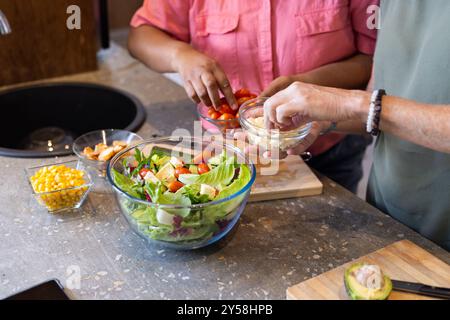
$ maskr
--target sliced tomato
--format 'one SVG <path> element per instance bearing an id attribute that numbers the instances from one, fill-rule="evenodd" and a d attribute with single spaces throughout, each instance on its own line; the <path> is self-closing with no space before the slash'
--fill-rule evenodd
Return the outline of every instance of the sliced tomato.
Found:
<path id="1" fill-rule="evenodd" d="M 184 186 L 185 185 L 177 180 L 176 180 L 172 182 L 168 185 L 168 190 L 173 193 L 174 193 Z"/>
<path id="2" fill-rule="evenodd" d="M 184 167 L 183 167 L 180 166 L 175 169 L 175 176 L 178 180 L 179 175 L 184 174 L 189 174 L 191 173 L 190 170 Z"/>
<path id="3" fill-rule="evenodd" d="M 229 113 L 225 113 L 221 115 L 218 119 L 219 120 L 228 120 L 235 119 L 235 116 L 233 114 Z"/>
<path id="4" fill-rule="evenodd" d="M 197 166 L 198 174 L 200 174 L 201 175 L 210 171 L 210 170 L 207 164 L 203 163 L 201 163 Z"/>
<path id="5" fill-rule="evenodd" d="M 213 112 L 208 116 L 212 119 L 217 120 L 221 115 L 219 112 L 215 111 Z"/>
<path id="6" fill-rule="evenodd" d="M 249 89 L 243 88 L 235 92 L 235 95 L 236 99 L 242 98 L 243 97 L 247 97 L 251 95 L 252 95 L 252 94 Z"/>
<path id="7" fill-rule="evenodd" d="M 252 100 L 252 98 L 250 97 L 242 97 L 238 99 L 237 102 L 237 103 L 239 107 L 243 105 L 246 102 L 250 100 Z"/>
<path id="8" fill-rule="evenodd" d="M 140 177 L 143 179 L 144 179 L 144 178 L 148 172 L 152 172 L 151 170 L 146 168 L 142 168 L 139 172 Z"/>
<path id="9" fill-rule="evenodd" d="M 233 114 L 234 112 L 234 110 L 227 104 L 223 104 L 219 107 L 218 112 L 222 114 L 228 113 Z"/>
<path id="10" fill-rule="evenodd" d="M 215 112 L 217 111 L 212 107 L 209 107 L 207 112 L 208 116 L 212 116 L 210 115 Z"/>

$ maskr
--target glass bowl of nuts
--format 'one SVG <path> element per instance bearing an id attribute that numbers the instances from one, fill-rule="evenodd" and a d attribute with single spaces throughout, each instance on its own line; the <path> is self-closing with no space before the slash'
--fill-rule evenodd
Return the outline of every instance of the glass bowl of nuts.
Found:
<path id="1" fill-rule="evenodd" d="M 79 208 L 83 203 L 93 184 L 90 175 L 86 170 L 82 162 L 76 160 L 61 163 L 34 167 L 26 169 L 27 177 L 32 189 L 33 194 L 37 201 L 51 213 L 55 213 L 71 209 Z"/>
<path id="2" fill-rule="evenodd" d="M 277 129 L 266 130 L 264 123 L 264 104 L 268 98 L 263 97 L 252 100 L 250 100 L 243 104 L 239 111 L 239 118 L 242 129 L 247 133 L 247 137 L 251 145 L 257 145 L 267 150 L 272 150 L 279 149 L 282 153 L 298 145 L 310 133 L 311 127 L 311 123 L 307 123 L 295 128 L 291 128 L 285 131 Z"/>
<path id="3" fill-rule="evenodd" d="M 114 129 L 106 129 L 89 132 L 77 138 L 74 142 L 73 147 L 73 151 L 79 158 L 93 176 L 104 178 L 106 177 L 106 170 L 110 159 L 123 150 L 143 140 L 140 136 L 130 131 Z"/>

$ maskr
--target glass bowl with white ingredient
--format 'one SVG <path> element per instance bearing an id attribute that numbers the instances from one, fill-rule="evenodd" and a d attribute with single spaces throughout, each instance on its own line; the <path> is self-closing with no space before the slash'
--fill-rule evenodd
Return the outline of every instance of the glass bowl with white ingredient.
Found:
<path id="1" fill-rule="evenodd" d="M 246 102 L 241 108 L 239 112 L 239 120 L 242 128 L 246 133 L 250 144 L 254 145 L 258 145 L 268 150 L 273 150 L 278 149 L 283 152 L 296 147 L 310 132 L 312 124 L 310 123 L 305 124 L 297 128 L 286 131 L 275 129 L 268 130 L 265 126 L 264 121 L 264 103 L 269 98 L 261 97 Z"/>

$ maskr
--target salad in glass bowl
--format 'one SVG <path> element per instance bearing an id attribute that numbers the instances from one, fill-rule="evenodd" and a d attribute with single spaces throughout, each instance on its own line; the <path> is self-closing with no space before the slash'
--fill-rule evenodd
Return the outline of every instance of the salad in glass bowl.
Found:
<path id="1" fill-rule="evenodd" d="M 196 138 L 176 137 L 166 137 L 143 142 L 121 152 L 112 159 L 108 167 L 107 176 L 114 190 L 122 212 L 134 230 L 145 239 L 176 249 L 195 249 L 214 243 L 226 235 L 236 224 L 247 202 L 251 187 L 255 179 L 255 166 L 245 163 L 245 156 L 239 149 L 231 145 L 212 142 L 206 142 Z"/>

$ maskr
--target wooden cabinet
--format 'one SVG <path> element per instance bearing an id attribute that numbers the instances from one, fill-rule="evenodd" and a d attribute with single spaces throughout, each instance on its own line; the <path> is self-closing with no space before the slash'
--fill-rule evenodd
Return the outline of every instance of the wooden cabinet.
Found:
<path id="1" fill-rule="evenodd" d="M 96 32 L 96 1 L 90 0 L 0 0 L 0 8 L 8 19 L 12 29 L 12 34 L 0 36 L 0 86 L 10 84 L 95 70 L 97 66 L 96 53 L 98 49 L 98 38 Z M 68 30 L 67 25 L 67 19 L 71 16 L 67 12 L 67 8 L 72 5 L 77 5 L 81 10 L 81 29 Z"/>
<path id="2" fill-rule="evenodd" d="M 109 20 L 111 29 L 119 29 L 128 27 L 132 17 L 136 11 L 142 4 L 144 0 L 108 0 L 109 12 Z M 181 1 L 187 1 L 183 0 Z"/>

